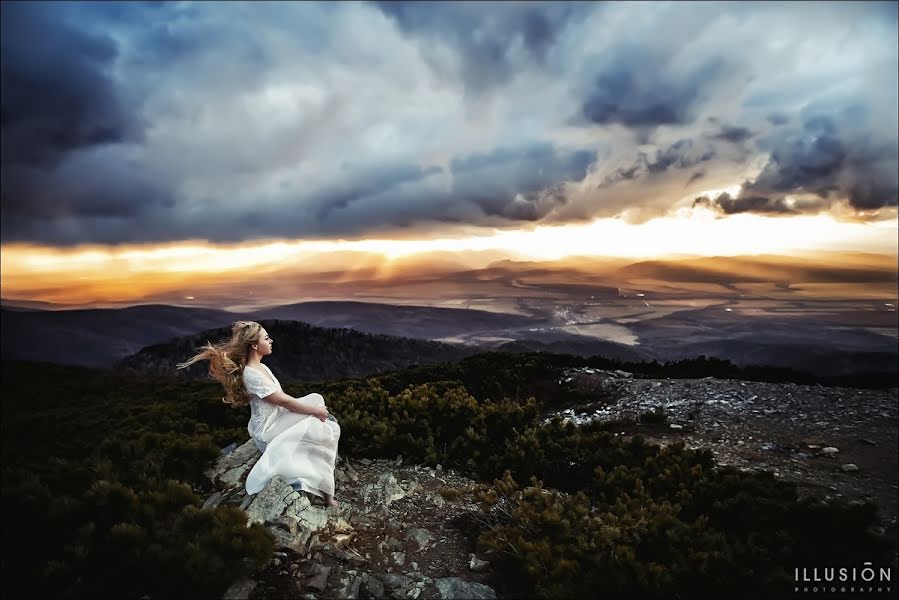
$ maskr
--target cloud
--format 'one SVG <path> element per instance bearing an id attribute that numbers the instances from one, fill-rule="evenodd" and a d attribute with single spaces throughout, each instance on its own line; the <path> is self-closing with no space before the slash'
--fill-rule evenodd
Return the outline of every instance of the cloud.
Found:
<path id="1" fill-rule="evenodd" d="M 508 81 L 525 62 L 544 64 L 548 54 L 571 20 L 581 17 L 595 8 L 588 2 L 515 3 L 499 2 L 452 2 L 430 3 L 398 1 L 373 2 L 386 15 L 397 23 L 401 30 L 418 41 L 420 49 L 434 69 L 444 73 L 451 73 L 461 81 L 466 90 L 473 93 L 488 91 Z"/>
<path id="2" fill-rule="evenodd" d="M 432 235 L 575 222 L 620 215 L 635 223 L 690 206 L 697 196 L 721 213 L 752 212 L 782 215 L 824 211 L 845 203 L 858 219 L 880 219 L 896 213 L 897 72 L 895 5 L 824 3 L 812 14 L 797 5 L 761 3 L 301 3 L 2 3 L 2 232 L 4 240 L 57 244 L 147 242 L 189 239 L 235 242 L 253 239 Z M 742 184 L 734 198 L 711 192 Z"/>
<path id="3" fill-rule="evenodd" d="M 142 131 L 139 119 L 125 108 L 110 72 L 118 53 L 116 41 L 99 32 L 85 32 L 53 17 L 52 12 L 55 8 L 37 3 L 4 2 L 1 9 L 2 43 L 2 135 L 2 164 L 53 167 L 70 151 L 93 146 L 140 139 Z"/>

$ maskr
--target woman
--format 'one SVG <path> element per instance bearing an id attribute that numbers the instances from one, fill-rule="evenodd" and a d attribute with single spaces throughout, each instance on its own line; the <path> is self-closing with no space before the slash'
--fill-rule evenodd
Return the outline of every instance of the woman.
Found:
<path id="1" fill-rule="evenodd" d="M 334 472 L 340 428 L 325 406 L 323 397 L 316 392 L 297 399 L 285 393 L 271 370 L 260 361 L 272 352 L 272 339 L 260 324 L 250 321 L 237 321 L 232 326 L 232 339 L 216 345 L 208 343 L 199 353 L 177 366 L 180 370 L 199 360 L 210 360 L 209 374 L 223 385 L 226 394 L 222 401 L 234 407 L 250 405 L 252 414 L 247 430 L 263 454 L 248 474 L 245 486 L 248 494 L 258 493 L 274 475 L 279 475 L 298 489 L 322 498 L 328 506 L 336 507 L 340 504 L 334 499 Z"/>

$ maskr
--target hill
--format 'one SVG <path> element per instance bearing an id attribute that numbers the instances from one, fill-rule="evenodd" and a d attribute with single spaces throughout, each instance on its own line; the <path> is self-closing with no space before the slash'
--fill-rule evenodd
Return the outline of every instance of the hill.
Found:
<path id="1" fill-rule="evenodd" d="M 439 342 L 365 333 L 341 328 L 323 328 L 296 321 L 266 320 L 259 321 L 276 341 L 275 352 L 266 358 L 266 363 L 282 381 L 313 381 L 366 375 L 392 369 L 457 360 L 477 352 L 476 348 L 457 346 Z M 115 367 L 125 373 L 148 375 L 177 375 L 198 379 L 207 379 L 207 363 L 201 362 L 180 371 L 176 371 L 176 364 L 192 356 L 197 349 L 208 341 L 216 343 L 230 336 L 230 327 L 220 327 L 189 336 L 182 336 L 164 343 L 151 345 L 122 360 Z"/>

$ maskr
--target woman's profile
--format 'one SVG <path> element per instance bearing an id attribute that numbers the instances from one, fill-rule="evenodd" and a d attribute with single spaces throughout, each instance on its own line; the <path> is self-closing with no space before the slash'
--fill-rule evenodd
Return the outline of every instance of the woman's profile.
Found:
<path id="1" fill-rule="evenodd" d="M 247 431 L 263 453 L 247 476 L 245 487 L 248 494 L 258 493 L 274 475 L 279 475 L 300 491 L 304 491 L 323 499 L 328 506 L 336 506 L 334 475 L 340 428 L 329 412 L 321 395 L 315 392 L 297 399 L 286 394 L 272 371 L 260 361 L 272 353 L 273 340 L 260 324 L 252 321 L 237 321 L 231 326 L 232 334 L 230 340 L 214 345 L 208 342 L 197 354 L 177 366 L 180 370 L 200 360 L 209 360 L 209 374 L 223 385 L 225 391 L 224 402 L 234 407 L 250 405 L 252 411 Z"/>

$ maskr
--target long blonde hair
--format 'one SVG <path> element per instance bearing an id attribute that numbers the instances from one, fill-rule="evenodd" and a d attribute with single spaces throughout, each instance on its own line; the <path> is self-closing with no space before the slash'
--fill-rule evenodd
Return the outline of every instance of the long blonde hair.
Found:
<path id="1" fill-rule="evenodd" d="M 206 345 L 198 349 L 198 353 L 186 361 L 176 365 L 178 369 L 183 369 L 200 360 L 209 360 L 209 375 L 221 383 L 225 390 L 225 395 L 221 400 L 235 408 L 249 405 L 249 397 L 244 386 L 242 375 L 247 362 L 249 346 L 258 341 L 262 326 L 258 323 L 251 321 L 235 321 L 231 327 L 232 334 L 230 339 L 213 345 L 207 340 Z"/>

